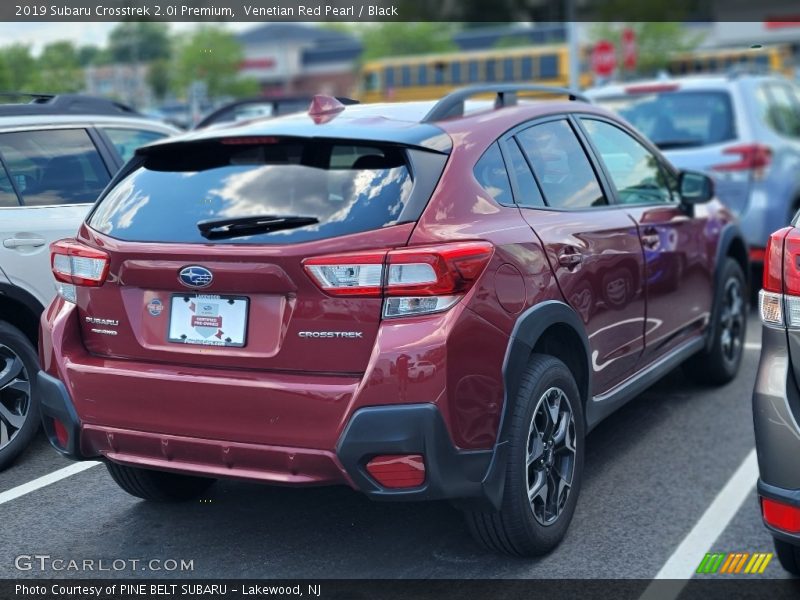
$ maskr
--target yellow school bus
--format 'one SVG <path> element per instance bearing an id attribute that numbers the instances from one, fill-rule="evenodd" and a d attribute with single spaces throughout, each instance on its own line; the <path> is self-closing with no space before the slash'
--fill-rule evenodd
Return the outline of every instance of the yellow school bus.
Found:
<path id="1" fill-rule="evenodd" d="M 755 49 L 745 48 L 705 50 L 679 54 L 670 60 L 668 68 L 669 72 L 674 75 L 682 75 L 704 73 L 724 73 L 739 68 L 749 71 L 780 73 L 788 77 L 794 77 L 794 68 L 791 50 L 788 45 L 776 45 Z"/>
<path id="2" fill-rule="evenodd" d="M 569 82 L 569 66 L 567 45 L 540 45 L 514 48 L 388 58 L 366 62 L 362 67 L 359 99 L 363 102 L 382 102 L 438 99 L 457 88 L 472 84 L 489 83 L 533 83 L 566 87 Z M 591 75 L 583 74 L 580 80 L 581 87 L 589 87 L 592 81 Z"/>

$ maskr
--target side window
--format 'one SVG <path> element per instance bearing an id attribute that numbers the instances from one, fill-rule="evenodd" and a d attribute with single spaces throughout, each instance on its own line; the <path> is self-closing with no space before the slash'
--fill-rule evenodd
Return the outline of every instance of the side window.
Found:
<path id="1" fill-rule="evenodd" d="M 512 193 L 509 178 L 503 158 L 497 143 L 493 143 L 476 164 L 474 168 L 474 174 L 476 179 L 479 183 L 492 197 L 496 201 L 501 204 L 509 205 L 513 203 Z"/>
<path id="2" fill-rule="evenodd" d="M 620 204 L 639 204 L 666 203 L 672 200 L 671 188 L 664 175 L 664 171 L 656 157 L 633 137 L 618 127 L 605 122 L 592 119 L 582 118 L 581 120 L 589 137 L 599 152 L 617 191 Z"/>
<path id="3" fill-rule="evenodd" d="M 22 197 L 23 205 L 34 206 L 82 203 L 93 203 L 111 178 L 95 146 L 84 129 L 60 129 L 6 133 L 0 134 L 0 154 Z"/>
<path id="4" fill-rule="evenodd" d="M 104 131 L 108 136 L 123 160 L 123 162 L 127 162 L 134 154 L 135 150 L 139 147 L 167 136 L 162 133 L 149 130 L 142 130 L 122 128 L 104 128 Z"/>
<path id="5" fill-rule="evenodd" d="M 1 163 L 0 165 L 0 207 L 15 207 L 20 205 L 11 181 Z"/>
<path id="6" fill-rule="evenodd" d="M 511 140 L 507 146 L 511 169 L 515 178 L 519 193 L 515 198 L 518 204 L 523 207 L 532 208 L 536 208 L 545 206 L 541 193 L 528 164 L 515 140 Z"/>
<path id="7" fill-rule="evenodd" d="M 776 130 L 785 135 L 791 137 L 796 138 L 800 137 L 800 107 L 788 86 L 781 84 L 773 84 L 768 86 L 768 91 L 772 101 L 768 115 L 768 121 Z"/>
<path id="8" fill-rule="evenodd" d="M 583 148 L 566 120 L 557 120 L 530 127 L 517 136 L 523 150 L 529 159 L 548 205 L 555 208 L 576 209 L 608 205 L 603 193 L 595 173 Z"/>

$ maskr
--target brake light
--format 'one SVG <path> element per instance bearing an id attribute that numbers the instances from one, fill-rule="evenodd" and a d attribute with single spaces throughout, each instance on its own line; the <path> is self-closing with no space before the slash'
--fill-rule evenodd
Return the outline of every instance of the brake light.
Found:
<path id="1" fill-rule="evenodd" d="M 763 519 L 769 525 L 777 529 L 790 533 L 800 533 L 800 507 L 782 503 L 771 499 L 762 497 L 761 502 Z"/>
<path id="2" fill-rule="evenodd" d="M 748 171 L 752 171 L 755 177 L 761 177 L 771 162 L 772 152 L 769 147 L 761 144 L 742 144 L 729 147 L 723 150 L 723 154 L 730 155 L 735 155 L 739 158 L 733 162 L 719 164 L 712 167 L 712 170 L 723 172 Z"/>
<path id="3" fill-rule="evenodd" d="M 220 139 L 220 143 L 224 145 L 266 145 L 279 143 L 279 139 L 276 137 L 268 136 L 249 136 L 245 137 L 229 137 Z"/>
<path id="4" fill-rule="evenodd" d="M 111 260 L 106 252 L 96 249 L 70 238 L 57 241 L 50 244 L 51 256 L 51 266 L 54 277 L 59 284 L 57 293 L 70 302 L 75 302 L 76 296 L 75 286 L 90 287 L 99 287 L 106 281 Z"/>
<path id="5" fill-rule="evenodd" d="M 783 254 L 783 283 L 784 293 L 793 296 L 800 296 L 800 230 L 791 227 L 785 236 Z"/>
<path id="6" fill-rule="evenodd" d="M 666 83 L 662 84 L 653 84 L 629 86 L 625 88 L 625 93 L 632 94 L 644 94 L 653 93 L 672 92 L 679 89 L 679 85 L 672 83 Z"/>
<path id="7" fill-rule="evenodd" d="M 367 253 L 347 254 L 306 259 L 303 263 L 306 270 L 321 289 L 329 294 L 337 296 L 351 296 L 374 297 L 381 295 L 383 273 L 386 251 Z"/>
<path id="8" fill-rule="evenodd" d="M 304 266 L 314 282 L 325 292 L 334 296 L 384 297 L 383 317 L 395 317 L 425 314 L 444 311 L 453 306 L 483 272 L 493 252 L 493 246 L 487 242 L 456 242 L 442 245 L 320 257 L 304 260 Z"/>
<path id="9" fill-rule="evenodd" d="M 784 239 L 792 227 L 786 227 L 771 234 L 768 240 L 764 258 L 762 286 L 764 290 L 772 292 L 783 292 L 783 287 L 782 281 L 783 273 L 783 253 Z"/>
<path id="10" fill-rule="evenodd" d="M 762 322 L 769 325 L 796 327 L 800 326 L 800 266 L 797 261 L 800 257 L 800 231 L 792 227 L 786 227 L 775 232 L 770 236 L 765 253 L 765 259 L 763 269 L 763 288 L 759 295 L 759 306 Z"/>

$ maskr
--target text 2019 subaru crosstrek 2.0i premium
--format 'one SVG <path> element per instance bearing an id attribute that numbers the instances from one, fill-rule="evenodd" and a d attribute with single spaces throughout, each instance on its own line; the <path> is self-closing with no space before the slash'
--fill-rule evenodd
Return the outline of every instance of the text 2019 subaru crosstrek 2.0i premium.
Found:
<path id="1" fill-rule="evenodd" d="M 103 458 L 115 482 L 131 494 L 150 500 L 184 499 L 201 493 L 218 477 L 287 485 L 347 484 L 378 500 L 450 499 L 463 510 L 476 539 L 493 549 L 523 556 L 547 552 L 563 537 L 573 514 L 582 480 L 584 436 L 597 423 L 679 363 L 707 382 L 726 383 L 738 372 L 745 326 L 747 248 L 729 211 L 716 201 L 707 176 L 675 170 L 652 145 L 618 117 L 571 94 L 568 100 L 518 102 L 518 93 L 544 90 L 535 86 L 488 86 L 457 91 L 438 102 L 344 107 L 332 98 L 316 97 L 307 114 L 199 132 L 142 148 L 111 184 L 74 238 L 52 244 L 52 264 L 60 293 L 42 319 L 40 375 L 45 428 L 54 447 L 74 459 Z M 483 92 L 496 95 L 495 103 L 466 100 Z"/>

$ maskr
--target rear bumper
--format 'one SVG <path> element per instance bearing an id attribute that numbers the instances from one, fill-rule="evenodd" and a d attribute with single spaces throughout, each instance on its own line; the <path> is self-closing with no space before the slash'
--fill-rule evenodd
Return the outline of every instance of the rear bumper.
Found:
<path id="1" fill-rule="evenodd" d="M 445 499 L 470 501 L 495 505 L 499 504 L 502 481 L 497 477 L 505 471 L 498 467 L 505 455 L 505 446 L 490 450 L 458 450 L 453 443 L 438 408 L 432 404 L 416 404 L 361 408 L 355 412 L 333 450 L 301 448 L 237 442 L 132 430 L 81 422 L 65 385 L 41 370 L 37 376 L 42 398 L 42 417 L 45 431 L 53 447 L 65 456 L 77 460 L 100 458 L 125 465 L 219 478 L 231 478 L 282 485 L 348 485 L 377 500 L 422 500 Z M 383 487 L 366 472 L 366 464 L 372 457 L 387 454 L 423 454 L 427 474 L 422 486 L 406 489 L 388 489 Z M 60 443 L 55 432 L 54 419 L 60 420 L 69 438 L 65 447 Z"/>
<path id="2" fill-rule="evenodd" d="M 800 489 L 800 428 L 800 395 L 790 359 L 786 329 L 763 326 L 762 331 L 762 348 L 752 400 L 755 438 L 761 481 L 778 489 L 792 490 Z"/>
<path id="3" fill-rule="evenodd" d="M 759 497 L 772 499 L 783 504 L 800 507 L 800 434 L 797 417 L 800 413 L 800 395 L 790 359 L 787 334 L 785 329 L 763 326 L 762 331 L 762 349 L 753 396 L 753 417 L 760 476 L 757 489 Z M 800 546 L 800 536 L 776 529 L 765 523 L 768 530 L 775 537 Z"/>

